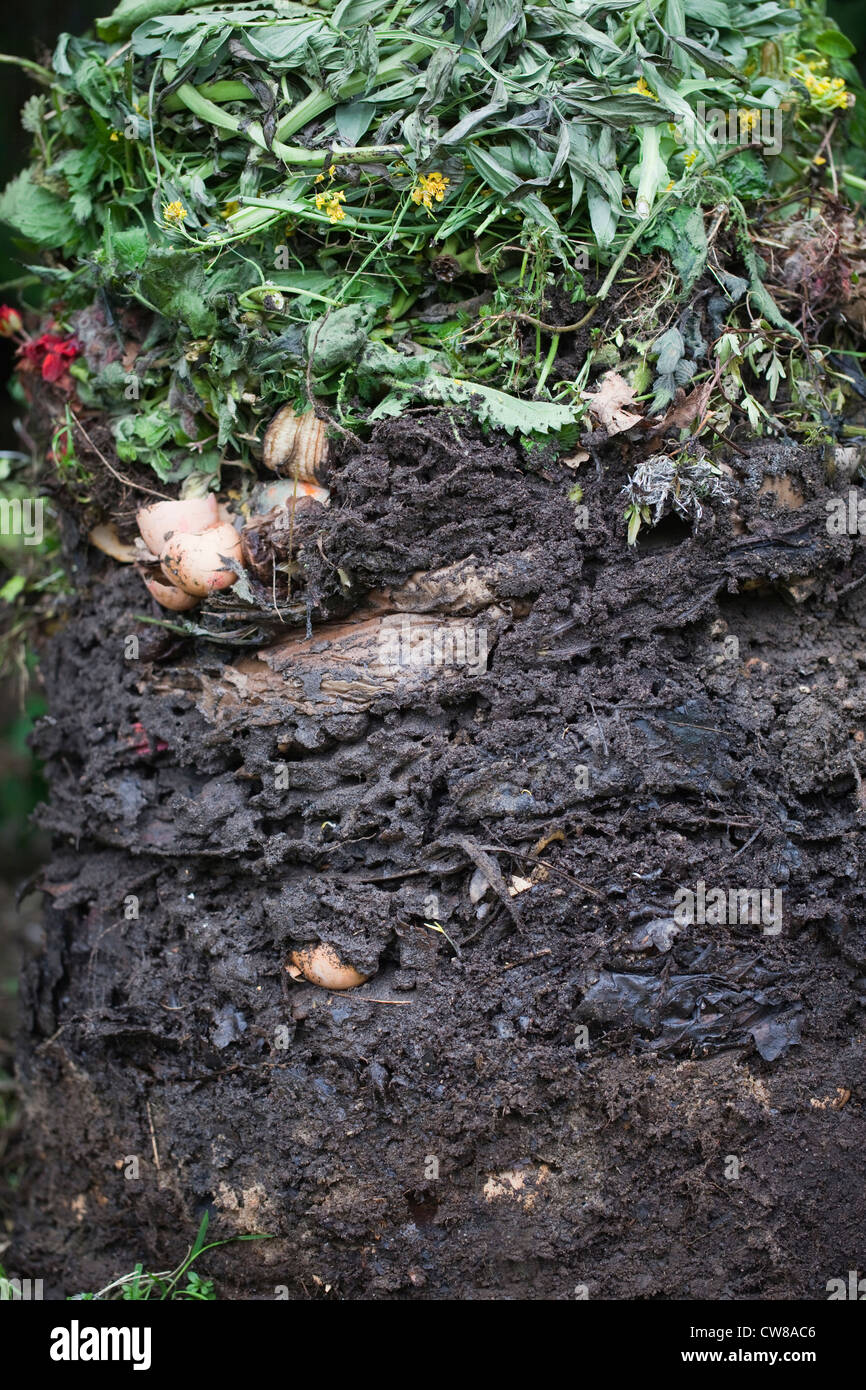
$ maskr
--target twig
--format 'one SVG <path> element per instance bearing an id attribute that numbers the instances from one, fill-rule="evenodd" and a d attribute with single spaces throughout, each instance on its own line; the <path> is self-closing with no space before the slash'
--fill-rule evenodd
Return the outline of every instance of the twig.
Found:
<path id="1" fill-rule="evenodd" d="M 854 776 L 856 789 L 856 798 L 858 809 L 858 814 L 863 814 L 866 810 L 866 791 L 864 787 L 862 775 L 858 767 L 853 754 L 849 750 L 848 759 Z"/>
<path id="2" fill-rule="evenodd" d="M 585 884 L 563 870 L 534 855 L 503 845 L 481 845 L 480 848 L 486 851 L 510 854 L 520 859 L 540 865 L 552 873 L 557 874 L 579 887 L 584 891 L 599 899 L 604 899 L 604 894 Z"/>
<path id="3" fill-rule="evenodd" d="M 594 302 L 588 313 L 579 320 L 571 324 L 561 325 L 549 324 L 531 315 L 516 311 L 508 311 L 496 316 L 493 322 L 498 321 L 504 318 L 528 323 L 539 328 L 543 331 L 556 335 L 574 332 L 578 330 L 591 320 L 598 307 L 598 303 Z"/>
<path id="4" fill-rule="evenodd" d="M 603 728 L 596 711 L 592 699 L 588 697 L 590 706 L 599 732 L 601 737 L 605 761 L 609 761 L 609 750 Z"/>
<path id="5" fill-rule="evenodd" d="M 502 968 L 506 971 L 531 962 L 543 957 L 553 954 L 549 948 L 545 948 L 533 954 L 514 962 L 506 963 Z"/>
<path id="6" fill-rule="evenodd" d="M 749 458 L 748 453 L 723 432 L 717 428 L 709 420 L 709 427 L 715 436 L 720 439 L 734 451 L 743 457 Z"/>
<path id="7" fill-rule="evenodd" d="M 366 996 L 357 996 L 360 1002 L 367 1003 L 374 1003 L 387 1005 L 404 1006 L 408 1006 L 414 1001 L 408 1000 L 392 1000 Z"/>
<path id="8" fill-rule="evenodd" d="M 866 582 L 866 573 L 843 587 L 838 593 L 837 598 L 840 599 L 857 588 L 865 582 Z"/>
<path id="9" fill-rule="evenodd" d="M 160 1162 L 151 1109 L 149 1100 L 145 1101 L 151 1140 L 155 1167 L 158 1172 L 160 1169 Z"/>
<path id="10" fill-rule="evenodd" d="M 136 483 L 127 478 L 114 468 L 89 435 L 85 428 L 74 414 L 70 412 L 70 417 L 100 461 L 116 479 L 129 488 L 165 500 L 173 500 L 168 495 Z"/>
<path id="11" fill-rule="evenodd" d="M 748 849 L 758 838 L 763 833 L 764 827 L 762 823 L 744 844 L 736 851 L 732 857 L 732 861 L 736 859 Z"/>
<path id="12" fill-rule="evenodd" d="M 829 160 L 830 171 L 833 187 L 833 197 L 838 199 L 839 191 L 838 181 L 830 142 L 837 126 L 839 117 L 833 119 L 818 148 L 812 160 L 813 165 L 825 149 Z"/>

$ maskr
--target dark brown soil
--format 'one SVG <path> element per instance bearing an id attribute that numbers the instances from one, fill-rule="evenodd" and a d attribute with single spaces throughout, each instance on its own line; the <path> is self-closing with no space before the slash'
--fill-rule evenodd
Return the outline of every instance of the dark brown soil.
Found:
<path id="1" fill-rule="evenodd" d="M 206 1208 L 216 1236 L 258 1231 L 276 1238 L 217 1251 L 205 1262 L 223 1297 L 460 1298 L 651 1298 L 826 1298 L 826 1281 L 866 1267 L 862 1187 L 866 926 L 862 856 L 866 630 L 863 538 L 827 534 L 825 498 L 848 491 L 816 452 L 758 440 L 732 460 L 739 529 L 723 504 L 708 506 L 696 531 L 667 520 L 632 552 L 625 545 L 619 494 L 631 466 L 617 441 L 580 469 L 589 526 L 578 531 L 566 494 L 576 475 L 560 463 L 532 472 L 516 444 L 484 441 L 470 424 L 424 415 L 389 423 L 335 465 L 321 542 L 304 550 L 310 601 L 326 603 L 342 568 L 370 612 L 370 595 L 474 555 L 488 595 L 464 606 L 490 637 L 486 671 L 427 669 L 406 682 L 333 680 L 334 648 L 293 658 L 289 631 L 267 661 L 139 625 L 145 606 L 139 579 L 82 548 L 79 597 L 43 661 L 52 712 L 37 734 L 52 794 L 41 820 L 57 837 L 46 889 L 45 949 L 26 974 L 20 1065 L 29 1091 L 28 1172 L 10 1271 L 43 1278 L 53 1296 L 99 1287 L 139 1262 L 163 1270 L 182 1256 Z M 783 931 L 773 936 L 754 924 L 671 926 L 675 891 L 695 884 L 783 892 Z M 283 968 L 293 944 L 328 940 L 371 981 L 344 996 L 293 982 Z M 806 501 L 793 511 L 759 488 L 766 475 L 793 479 Z M 472 875 L 494 881 L 480 905 L 469 901 Z M 124 655 L 129 634 L 141 637 L 140 660 Z M 138 920 L 124 917 L 128 894 L 140 899 Z M 510 897 L 513 874 L 533 886 Z"/>

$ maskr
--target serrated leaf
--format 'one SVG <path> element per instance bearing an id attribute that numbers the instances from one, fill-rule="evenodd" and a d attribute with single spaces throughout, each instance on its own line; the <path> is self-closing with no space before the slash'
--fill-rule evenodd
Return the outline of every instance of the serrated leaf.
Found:
<path id="1" fill-rule="evenodd" d="M 400 413 L 408 404 L 422 400 L 465 407 L 471 410 L 475 417 L 488 426 L 526 435 L 533 433 L 554 433 L 576 422 L 577 415 L 573 408 L 543 401 L 527 401 L 483 384 L 440 375 L 431 372 L 422 381 L 391 394 L 372 411 L 371 421 Z"/>
<path id="2" fill-rule="evenodd" d="M 641 240 L 641 249 L 645 251 L 657 246 L 668 251 L 675 268 L 681 277 L 684 290 L 690 289 L 704 269 L 708 250 L 703 216 L 700 209 L 681 205 L 669 212 L 663 210 L 647 235 Z"/>
<path id="3" fill-rule="evenodd" d="M 0 197 L 0 220 L 13 228 L 15 232 L 37 245 L 54 249 L 61 247 L 76 235 L 76 223 L 69 203 L 33 181 L 31 171 L 25 169 L 9 183 Z"/>
<path id="4" fill-rule="evenodd" d="M 654 346 L 657 355 L 656 368 L 659 375 L 673 374 L 685 351 L 685 344 L 681 333 L 676 327 L 672 327 L 663 334 L 656 342 Z"/>
<path id="5" fill-rule="evenodd" d="M 163 315 L 181 321 L 197 337 L 207 336 L 215 327 L 215 314 L 207 302 L 204 268 L 201 261 L 180 250 L 155 246 L 150 251 L 141 273 L 141 286 L 143 294 Z"/>

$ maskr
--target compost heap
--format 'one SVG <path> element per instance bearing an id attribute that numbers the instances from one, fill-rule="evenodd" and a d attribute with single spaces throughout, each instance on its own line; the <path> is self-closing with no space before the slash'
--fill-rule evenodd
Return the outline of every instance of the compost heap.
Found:
<path id="1" fill-rule="evenodd" d="M 26 971 L 20 1065 L 29 1101 L 24 1196 L 9 1268 L 44 1278 L 55 1295 L 99 1288 L 140 1261 L 163 1267 L 207 1212 L 221 1235 L 268 1234 L 208 1256 L 222 1294 L 243 1297 L 821 1297 L 862 1251 L 864 888 L 861 860 L 866 672 L 862 533 L 864 238 L 854 199 L 865 188 L 861 90 L 847 41 L 817 7 L 706 0 L 658 5 L 332 2 L 218 6 L 127 0 L 86 39 L 63 36 L 23 115 L 34 156 L 0 199 L 0 214 L 20 240 L 28 282 L 0 325 L 18 340 L 22 436 L 59 528 L 4 586 L 6 651 L 32 634 L 51 708 L 35 737 L 51 793 L 39 819 L 54 832 L 43 950 Z"/>

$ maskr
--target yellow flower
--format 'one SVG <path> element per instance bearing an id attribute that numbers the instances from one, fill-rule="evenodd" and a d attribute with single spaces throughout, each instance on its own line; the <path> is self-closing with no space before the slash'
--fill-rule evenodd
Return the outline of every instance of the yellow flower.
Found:
<path id="1" fill-rule="evenodd" d="M 791 70 L 791 74 L 805 86 L 811 99 L 811 104 L 825 113 L 833 110 L 846 108 L 852 103 L 844 79 L 826 76 L 827 59 L 819 59 L 807 60 L 805 55 L 799 55 Z"/>
<path id="2" fill-rule="evenodd" d="M 432 216 L 433 201 L 441 203 L 445 198 L 450 179 L 443 176 L 441 172 L 435 171 L 425 175 L 419 175 L 417 183 L 411 191 L 412 201 L 417 205 L 423 206 Z"/>
<path id="3" fill-rule="evenodd" d="M 119 133 L 116 131 L 112 131 L 110 135 L 110 141 L 115 142 L 119 141 Z"/>
<path id="4" fill-rule="evenodd" d="M 325 192 L 321 192 L 315 195 L 315 205 L 317 210 L 325 212 L 331 222 L 335 224 L 345 219 L 345 213 L 340 204 L 345 201 L 345 192 L 338 190 L 329 190 Z"/>
<path id="5" fill-rule="evenodd" d="M 315 176 L 314 183 L 318 184 L 324 181 L 325 177 L 324 173 L 321 172 Z"/>
<path id="6" fill-rule="evenodd" d="M 658 101 L 658 97 L 651 89 L 642 75 L 636 85 L 630 90 L 634 93 L 649 97 L 654 100 Z"/>
<path id="7" fill-rule="evenodd" d="M 741 139 L 745 138 L 750 135 L 752 130 L 760 119 L 760 111 L 754 108 L 749 109 L 741 109 L 738 111 L 739 125 L 739 131 Z"/>
<path id="8" fill-rule="evenodd" d="M 691 150 L 684 155 L 683 158 L 684 163 L 687 168 L 691 168 L 698 158 L 698 150 Z"/>
<path id="9" fill-rule="evenodd" d="M 815 165 L 820 166 L 826 164 L 826 158 L 820 155 L 816 155 L 812 161 Z"/>
<path id="10" fill-rule="evenodd" d="M 168 224 L 182 225 L 188 214 L 180 200 L 176 200 L 163 206 L 163 218 Z"/>
<path id="11" fill-rule="evenodd" d="M 226 203 L 220 215 L 224 219 L 228 219 L 240 210 L 240 203 L 236 200 L 232 200 Z"/>

